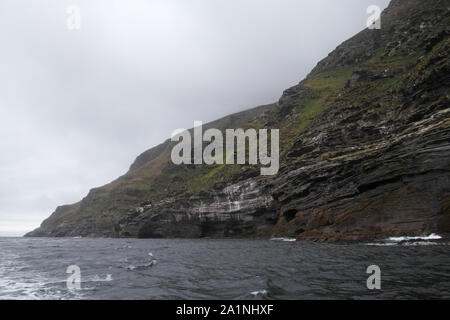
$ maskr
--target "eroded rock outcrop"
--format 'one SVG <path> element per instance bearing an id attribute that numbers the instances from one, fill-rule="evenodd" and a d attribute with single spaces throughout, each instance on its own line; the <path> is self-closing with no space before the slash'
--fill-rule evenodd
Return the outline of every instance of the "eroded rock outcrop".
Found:
<path id="1" fill-rule="evenodd" d="M 270 194 L 264 190 L 265 186 L 254 179 L 248 179 L 219 190 L 183 199 L 175 199 L 167 200 L 157 204 L 138 214 L 131 213 L 128 217 L 119 222 L 118 231 L 120 237 L 149 237 L 153 238 L 172 237 L 187 237 L 191 238 L 204 237 L 233 237 L 266 236 L 272 229 L 278 217 L 274 201 Z"/>

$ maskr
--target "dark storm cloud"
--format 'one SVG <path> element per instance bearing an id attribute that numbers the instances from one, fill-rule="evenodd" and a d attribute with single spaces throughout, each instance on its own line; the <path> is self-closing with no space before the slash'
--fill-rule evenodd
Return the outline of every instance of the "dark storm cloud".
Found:
<path id="1" fill-rule="evenodd" d="M 0 150 L 0 231 L 27 230 L 35 227 L 54 210 L 57 205 L 78 201 L 93 187 L 107 183 L 125 172 L 137 154 L 167 139 L 173 130 L 180 127 L 190 128 L 195 120 L 208 121 L 247 108 L 276 101 L 285 89 L 299 82 L 317 62 L 343 41 L 364 28 L 367 20 L 366 8 L 372 4 L 385 8 L 389 0 L 325 0 L 317 1 L 287 0 L 203 0 L 119 1 L 105 0 L 63 1 L 1 0 L 0 5 Z M 69 31 L 66 25 L 67 9 L 71 4 L 81 8 L 81 29 Z"/>

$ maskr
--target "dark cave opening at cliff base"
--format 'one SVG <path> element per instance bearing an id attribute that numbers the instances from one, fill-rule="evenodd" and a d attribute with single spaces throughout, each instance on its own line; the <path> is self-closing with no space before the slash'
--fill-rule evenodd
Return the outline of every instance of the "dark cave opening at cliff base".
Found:
<path id="1" fill-rule="evenodd" d="M 288 222 L 292 221 L 296 216 L 297 212 L 297 210 L 295 209 L 288 209 L 290 210 L 286 210 L 283 214 L 283 216 L 286 220 Z"/>

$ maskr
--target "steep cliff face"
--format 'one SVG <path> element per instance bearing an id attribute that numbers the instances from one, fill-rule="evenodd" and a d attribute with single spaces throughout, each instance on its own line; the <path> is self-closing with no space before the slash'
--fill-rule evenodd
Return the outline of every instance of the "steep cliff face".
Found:
<path id="1" fill-rule="evenodd" d="M 262 185 L 253 179 L 249 179 L 228 186 L 220 190 L 207 194 L 174 200 L 169 203 L 156 204 L 146 211 L 140 210 L 143 214 L 122 220 L 119 224 L 119 236 L 137 235 L 144 238 L 181 237 L 197 238 L 202 237 L 241 237 L 258 236 L 263 237 L 270 233 L 272 228 L 278 217 L 274 202 L 269 192 L 265 192 Z"/>
<path id="2" fill-rule="evenodd" d="M 350 76 L 343 87 L 326 97 L 325 103 L 330 106 L 301 133 L 288 153 L 284 170 L 271 182 L 273 195 L 280 205 L 280 218 L 274 230 L 275 234 L 296 236 L 300 239 L 331 241 L 370 239 L 402 234 L 419 234 L 431 232 L 448 232 L 450 227 L 449 206 L 450 170 L 449 117 L 449 69 L 448 8 L 443 1 L 393 1 L 382 17 L 382 29 L 378 31 L 365 30 L 339 47 L 316 67 L 304 82 L 304 87 L 314 81 L 319 85 L 325 82 L 324 75 L 334 72 L 349 72 Z M 364 45 L 368 51 L 357 50 L 359 43 Z"/>
<path id="3" fill-rule="evenodd" d="M 172 144 L 169 140 L 138 157 L 128 173 L 106 186 L 93 190 L 79 203 L 58 208 L 31 236 L 182 237 L 258 237 L 287 236 L 316 241 L 365 240 L 397 235 L 415 235 L 432 232 L 450 232 L 450 179 L 449 28 L 450 23 L 448 1 L 394 0 L 383 14 L 381 30 L 365 30 L 342 44 L 326 58 L 299 84 L 285 91 L 277 104 L 260 107 L 221 119 L 208 125 L 223 130 L 227 128 L 280 128 L 281 169 L 278 175 L 270 178 L 259 176 L 259 169 L 253 166 L 205 165 L 175 165 L 169 160 Z"/>

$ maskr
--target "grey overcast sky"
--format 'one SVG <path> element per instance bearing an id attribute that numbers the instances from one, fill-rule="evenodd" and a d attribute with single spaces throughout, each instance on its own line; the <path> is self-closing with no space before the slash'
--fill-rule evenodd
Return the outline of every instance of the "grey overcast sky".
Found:
<path id="1" fill-rule="evenodd" d="M 323 58 L 343 41 L 366 27 L 368 5 L 377 5 L 384 10 L 389 0 L 117 0 L 0 0 L 0 235 L 20 235 L 36 227 L 60 205 L 79 201 L 91 188 L 106 184 L 125 172 L 138 154 L 168 138 L 174 129 L 192 127 L 194 120 L 210 121 L 234 112 L 276 101 L 284 89 L 296 84 Z M 67 29 L 67 7 L 77 5 L 81 11 L 81 30 Z"/>

